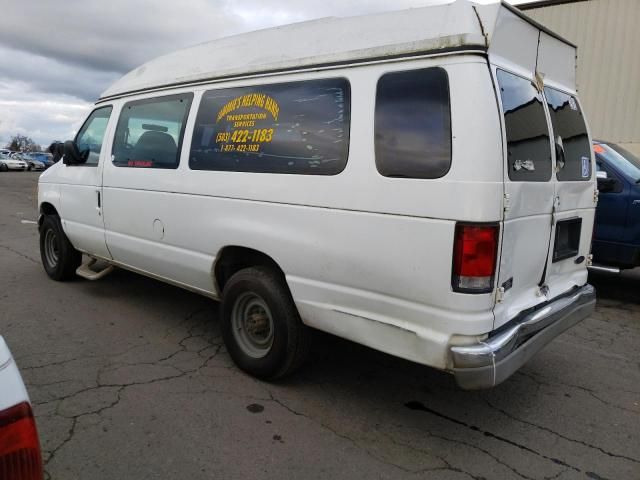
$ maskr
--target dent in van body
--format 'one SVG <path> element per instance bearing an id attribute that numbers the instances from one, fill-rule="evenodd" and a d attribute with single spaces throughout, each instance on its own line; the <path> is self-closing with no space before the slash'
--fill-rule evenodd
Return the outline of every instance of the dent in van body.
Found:
<path id="1" fill-rule="evenodd" d="M 500 267 L 499 286 L 509 283 L 501 301 L 494 309 L 496 321 L 494 328 L 498 328 L 523 311 L 557 297 L 576 287 L 585 285 L 587 281 L 587 271 L 584 264 L 576 264 L 573 258 L 554 263 L 551 258 L 553 254 L 553 247 L 536 241 L 538 231 L 548 229 L 550 219 L 546 214 L 516 218 L 505 222 L 502 252 Z M 557 215 L 556 221 L 577 217 L 579 215 L 584 223 L 589 224 L 594 220 L 594 211 L 588 210 L 570 211 Z M 590 252 L 591 237 L 587 235 L 582 235 L 576 257 L 587 257 Z M 546 260 L 547 270 L 545 288 L 540 288 L 539 282 L 543 276 L 545 264 L 541 259 Z M 550 237 L 555 237 L 555 227 L 551 227 Z M 538 281 L 520 282 L 532 278 Z"/>
<path id="2" fill-rule="evenodd" d="M 165 223 L 173 227 L 166 230 L 162 245 L 152 244 L 150 240 L 131 242 L 130 235 L 145 235 L 143 225 L 126 234 L 117 231 L 122 227 L 107 210 L 107 241 L 116 260 L 213 294 L 215 289 L 211 272 L 215 256 L 226 244 L 240 245 L 260 251 L 274 259 L 284 272 L 296 303 L 306 324 L 403 357 L 445 369 L 449 336 L 454 334 L 477 335 L 491 330 L 493 322 L 491 293 L 473 298 L 457 294 L 455 307 L 447 300 L 450 293 L 451 240 L 455 222 L 323 209 L 240 200 L 177 195 L 172 200 L 181 207 L 174 209 L 160 202 L 148 202 L 161 208 Z M 136 203 L 140 212 L 145 210 L 135 191 L 118 192 L 117 198 L 110 196 L 110 189 L 105 189 L 105 202 Z M 419 341 L 420 348 L 388 350 L 396 342 L 412 344 Z M 198 235 L 193 235 L 192 221 L 199 225 Z M 384 331 L 386 337 L 371 337 L 375 331 Z M 443 272 L 445 281 L 439 276 L 434 276 L 432 272 Z M 365 318 L 370 322 L 366 329 L 361 325 Z M 425 238 L 429 238 L 429 248 L 425 248 Z M 379 232 L 370 236 L 364 232 Z M 434 255 L 444 250 L 447 254 Z"/>

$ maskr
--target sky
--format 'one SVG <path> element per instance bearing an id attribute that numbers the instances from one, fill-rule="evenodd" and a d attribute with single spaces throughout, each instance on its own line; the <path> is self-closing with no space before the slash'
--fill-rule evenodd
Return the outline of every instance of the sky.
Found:
<path id="1" fill-rule="evenodd" d="M 12 136 L 19 133 L 26 135 L 45 147 L 55 140 L 72 139 L 95 101 L 108 86 L 125 73 L 154 57 L 194 44 L 248 31 L 328 16 L 348 16 L 424 6 L 435 0 L 247 0 L 66 0 L 62 2 L 47 0 L 0 0 L 2 23 L 0 27 L 0 146 L 4 147 Z M 514 5 L 526 0 L 511 0 Z"/>

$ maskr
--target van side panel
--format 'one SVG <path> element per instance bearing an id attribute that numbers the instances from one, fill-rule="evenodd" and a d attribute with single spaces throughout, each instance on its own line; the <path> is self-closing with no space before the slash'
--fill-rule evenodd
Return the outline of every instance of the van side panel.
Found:
<path id="1" fill-rule="evenodd" d="M 253 248 L 273 257 L 282 268 L 305 323 L 406 358 L 446 369 L 448 346 L 453 335 L 480 335 L 492 329 L 494 294 L 469 295 L 452 292 L 450 281 L 455 221 L 498 222 L 502 219 L 503 169 L 499 116 L 488 64 L 479 56 L 458 56 L 370 65 L 330 73 L 348 78 L 352 85 L 351 134 L 348 166 L 336 176 L 293 175 L 189 170 L 188 159 L 193 119 L 200 95 L 196 93 L 183 146 L 181 165 L 178 170 L 133 169 L 104 165 L 104 213 L 107 241 L 115 261 L 200 290 L 215 293 L 212 271 L 216 253 L 229 244 Z M 453 155 L 451 170 L 442 178 L 432 180 L 382 177 L 376 170 L 374 152 L 374 103 L 377 79 L 385 72 L 437 66 L 445 67 L 450 81 Z M 277 82 L 327 77 L 327 72 L 292 75 Z M 152 225 L 159 218 L 164 226 L 162 239 Z M 214 88 L 243 85 L 249 82 L 231 82 Z"/>

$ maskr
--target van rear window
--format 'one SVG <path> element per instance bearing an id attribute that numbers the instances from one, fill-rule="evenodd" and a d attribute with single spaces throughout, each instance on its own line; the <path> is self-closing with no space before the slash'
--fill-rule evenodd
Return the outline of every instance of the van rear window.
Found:
<path id="1" fill-rule="evenodd" d="M 505 123 L 507 147 L 508 175 L 511 180 L 518 181 L 550 181 L 552 173 L 552 158 L 548 127 L 543 102 L 543 97 L 531 81 L 502 70 L 497 70 L 497 76 L 501 97 Z"/>
<path id="2" fill-rule="evenodd" d="M 345 78 L 335 78 L 276 84 L 213 90 L 204 93 L 197 116 L 191 148 L 189 166 L 195 170 L 239 171 L 246 172 L 323 175 L 335 175 L 345 168 L 348 154 L 350 119 L 350 86 Z"/>
<path id="3" fill-rule="evenodd" d="M 442 177 L 449 171 L 451 164 L 451 131 L 449 85 L 447 73 L 443 68 L 435 67 L 423 69 L 388 73 L 382 76 L 377 85 L 375 113 L 375 147 L 376 165 L 380 174 L 389 177 L 432 179 Z"/>
<path id="4" fill-rule="evenodd" d="M 550 113 L 556 146 L 556 162 L 558 166 L 557 179 L 563 181 L 589 180 L 591 176 L 591 150 L 585 122 L 580 106 L 573 96 L 549 87 L 544 88 L 545 93 Z"/>

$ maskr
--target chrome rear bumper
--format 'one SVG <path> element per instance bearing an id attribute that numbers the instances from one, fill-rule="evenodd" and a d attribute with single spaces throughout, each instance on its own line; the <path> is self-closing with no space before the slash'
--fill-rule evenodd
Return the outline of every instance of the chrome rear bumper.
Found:
<path id="1" fill-rule="evenodd" d="M 459 386 L 464 389 L 475 389 L 490 388 L 504 381 L 554 338 L 564 331 L 587 317 L 594 311 L 596 299 L 595 289 L 591 285 L 587 284 L 531 311 L 521 314 L 500 328 L 490 333 L 488 338 L 478 344 L 451 347 L 454 375 Z"/>

